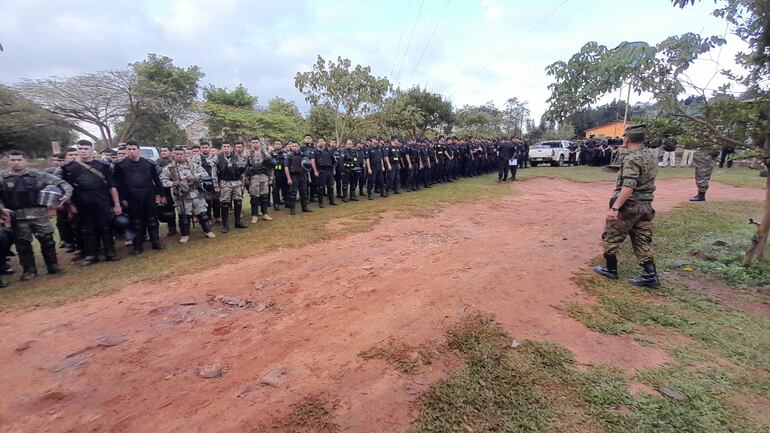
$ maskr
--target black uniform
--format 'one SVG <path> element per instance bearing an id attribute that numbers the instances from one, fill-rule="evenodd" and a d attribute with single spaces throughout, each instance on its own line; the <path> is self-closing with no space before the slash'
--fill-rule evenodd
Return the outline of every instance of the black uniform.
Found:
<path id="1" fill-rule="evenodd" d="M 341 151 L 339 165 L 341 168 L 341 180 L 342 188 L 341 193 L 343 202 L 352 201 L 358 201 L 357 195 L 357 191 L 361 169 L 358 152 L 354 149 L 345 149 Z"/>
<path id="2" fill-rule="evenodd" d="M 139 253 L 143 251 L 143 242 L 147 231 L 153 249 L 162 249 L 159 236 L 159 223 L 157 217 L 157 211 L 156 196 L 162 196 L 163 190 L 156 164 L 145 158 L 140 158 L 135 161 L 128 157 L 123 159 L 115 165 L 114 179 L 121 199 L 127 201 L 128 207 L 127 212 L 132 224 L 135 234 L 133 241 L 134 252 Z"/>
<path id="3" fill-rule="evenodd" d="M 288 201 L 289 189 L 284 168 L 284 160 L 287 152 L 283 150 L 279 150 L 275 152 L 274 157 L 276 161 L 276 165 L 274 169 L 274 183 L 272 191 L 273 204 L 274 210 L 278 211 L 280 208 L 280 204 L 285 204 L 288 208 Z"/>
<path id="4" fill-rule="evenodd" d="M 71 161 L 62 165 L 62 178 L 73 186 L 74 190 L 72 200 L 77 210 L 77 216 L 83 239 L 82 251 L 85 257 L 84 266 L 97 261 L 97 250 L 98 240 L 101 240 L 105 257 L 108 261 L 117 260 L 113 236 L 112 222 L 113 216 L 111 191 L 115 186 L 111 169 L 109 163 L 99 160 L 92 160 L 86 163 L 75 161 Z"/>
<path id="5" fill-rule="evenodd" d="M 312 154 L 312 159 L 315 163 L 315 166 L 318 173 L 317 182 L 317 195 L 319 207 L 323 207 L 323 198 L 326 194 L 330 204 L 335 206 L 334 185 L 334 181 L 333 174 L 335 162 L 334 151 L 326 147 L 321 149 L 315 149 Z"/>
<path id="6" fill-rule="evenodd" d="M 400 180 L 401 157 L 399 149 L 396 147 L 391 145 L 384 148 L 384 157 L 388 158 L 390 165 L 390 169 L 387 173 L 387 179 L 386 192 L 392 192 L 396 194 L 400 194 L 399 188 Z"/>
<path id="7" fill-rule="evenodd" d="M 310 211 L 308 207 L 308 172 L 302 165 L 302 161 L 305 157 L 301 150 L 297 152 L 287 152 L 283 163 L 284 167 L 288 168 L 290 173 L 292 182 L 289 186 L 289 195 L 288 204 L 292 214 L 295 213 L 297 193 L 299 192 L 302 210 L 306 212 Z"/>
<path id="8" fill-rule="evenodd" d="M 369 162 L 371 174 L 368 174 L 367 191 L 367 195 L 370 200 L 372 199 L 372 191 L 375 190 L 380 192 L 381 196 L 385 196 L 384 180 L 382 171 L 383 157 L 382 149 L 378 147 L 371 147 L 366 153 L 365 157 Z"/>
<path id="9" fill-rule="evenodd" d="M 509 164 L 509 160 L 513 159 L 516 152 L 515 145 L 510 142 L 504 142 L 499 148 L 498 153 L 499 151 L 498 181 L 507 181 L 508 177 Z"/>

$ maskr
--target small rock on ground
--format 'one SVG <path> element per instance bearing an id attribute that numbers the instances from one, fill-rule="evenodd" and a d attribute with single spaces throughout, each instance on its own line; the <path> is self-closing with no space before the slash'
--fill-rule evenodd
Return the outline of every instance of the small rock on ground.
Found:
<path id="1" fill-rule="evenodd" d="M 658 390 L 661 394 L 672 399 L 676 401 L 681 401 L 685 400 L 685 399 L 684 395 L 677 391 L 666 387 L 659 387 Z"/>
<path id="2" fill-rule="evenodd" d="M 97 338 L 96 342 L 98 346 L 105 347 L 110 347 L 118 345 L 123 343 L 127 341 L 127 338 L 123 337 L 117 337 L 105 335 Z"/>
<path id="3" fill-rule="evenodd" d="M 221 365 L 214 364 L 212 365 L 204 366 L 199 368 L 198 375 L 199 377 L 210 379 L 222 377 L 227 370 Z"/>
<path id="4" fill-rule="evenodd" d="M 284 381 L 292 369 L 286 367 L 282 367 L 271 371 L 266 375 L 260 379 L 260 383 L 271 386 L 276 387 L 282 382 Z"/>

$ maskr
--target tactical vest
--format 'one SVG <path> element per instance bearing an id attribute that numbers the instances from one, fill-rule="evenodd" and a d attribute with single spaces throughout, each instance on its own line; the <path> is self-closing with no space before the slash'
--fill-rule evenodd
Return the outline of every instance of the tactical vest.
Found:
<path id="1" fill-rule="evenodd" d="M 317 168 L 331 169 L 333 165 L 332 153 L 328 148 L 324 148 L 318 150 L 315 154 L 316 164 Z"/>
<path id="2" fill-rule="evenodd" d="M 237 157 L 233 153 L 228 160 L 223 153 L 217 156 L 217 176 L 219 180 L 228 181 L 237 181 L 241 180 L 241 174 L 237 165 Z"/>
<path id="3" fill-rule="evenodd" d="M 285 152 L 281 151 L 277 151 L 275 155 L 276 163 L 276 167 L 275 165 L 274 170 L 276 175 L 283 174 L 284 172 L 284 164 Z"/>
<path id="4" fill-rule="evenodd" d="M 300 152 L 296 153 L 292 152 L 287 156 L 288 162 L 289 171 L 292 173 L 300 173 L 304 172 L 304 167 L 303 169 L 302 162 L 304 155 Z"/>
<path id="5" fill-rule="evenodd" d="M 16 175 L 9 173 L 4 176 L 2 180 L 2 198 L 6 208 L 13 210 L 35 207 L 39 206 L 37 202 L 40 189 L 35 175 L 29 172 L 27 172 L 22 175 Z"/>

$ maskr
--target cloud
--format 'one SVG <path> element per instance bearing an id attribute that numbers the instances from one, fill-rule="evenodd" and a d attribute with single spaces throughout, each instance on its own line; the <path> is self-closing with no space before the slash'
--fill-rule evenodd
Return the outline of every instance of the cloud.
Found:
<path id="1" fill-rule="evenodd" d="M 711 7 L 703 2 L 682 11 L 663 2 L 640 9 L 608 0 L 600 0 L 590 9 L 578 2 L 569 2 L 548 16 L 564 0 L 543 0 L 510 9 L 509 3 L 496 0 L 452 1 L 439 21 L 445 1 L 425 1 L 417 22 L 417 0 L 396 0 L 389 2 L 283 0 L 279 2 L 264 0 L 109 0 L 69 0 L 65 2 L 27 0 L 5 2 L 0 19 L 0 41 L 6 50 L 0 53 L 0 82 L 13 83 L 24 77 L 38 78 L 120 68 L 154 53 L 171 56 L 178 66 L 199 65 L 206 74 L 204 83 L 233 88 L 241 82 L 263 102 L 277 95 L 307 107 L 293 83 L 296 72 L 310 69 L 318 53 L 334 61 L 339 56 L 350 58 L 354 64 L 369 65 L 376 76 L 388 76 L 395 85 L 397 74 L 402 88 L 420 85 L 451 97 L 456 105 L 477 104 L 492 100 L 501 105 L 511 95 L 528 100 L 535 118 L 544 112 L 549 80 L 543 69 L 555 60 L 566 59 L 590 39 L 612 47 L 623 40 L 659 41 L 669 34 L 691 31 L 722 35 L 725 22 L 709 16 Z M 633 11 L 639 25 L 631 27 L 601 25 Z M 694 78 L 707 80 L 713 72 L 713 66 L 701 61 L 705 72 L 694 73 Z M 729 68 L 734 50 L 725 49 L 721 59 Z M 406 52 L 407 39 L 414 27 L 414 34 Z M 530 33 L 526 31 L 542 20 Z"/>

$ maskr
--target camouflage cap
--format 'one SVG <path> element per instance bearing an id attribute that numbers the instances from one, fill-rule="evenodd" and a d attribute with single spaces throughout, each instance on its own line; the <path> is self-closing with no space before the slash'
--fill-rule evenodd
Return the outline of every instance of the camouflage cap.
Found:
<path id="1" fill-rule="evenodd" d="M 644 134 L 646 131 L 646 125 L 642 124 L 638 124 L 636 125 L 631 125 L 626 128 L 624 133 L 623 136 L 634 133 L 639 133 Z"/>

